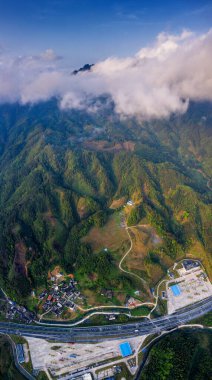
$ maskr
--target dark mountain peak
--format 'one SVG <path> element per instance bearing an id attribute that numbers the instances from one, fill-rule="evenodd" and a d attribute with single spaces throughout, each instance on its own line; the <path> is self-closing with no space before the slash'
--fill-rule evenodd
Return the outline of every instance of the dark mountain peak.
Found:
<path id="1" fill-rule="evenodd" d="M 84 66 L 77 70 L 74 70 L 72 73 L 72 75 L 76 75 L 80 72 L 91 71 L 91 68 L 95 65 L 93 64 L 85 64 Z"/>

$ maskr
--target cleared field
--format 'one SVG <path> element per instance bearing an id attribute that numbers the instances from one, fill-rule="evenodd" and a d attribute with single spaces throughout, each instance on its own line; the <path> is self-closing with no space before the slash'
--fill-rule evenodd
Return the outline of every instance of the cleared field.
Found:
<path id="1" fill-rule="evenodd" d="M 149 225 L 142 225 L 135 227 L 129 229 L 130 235 L 133 242 L 132 250 L 126 258 L 126 260 L 124 263 L 124 267 L 128 268 L 129 271 L 142 275 L 147 278 L 148 277 L 152 278 L 156 283 L 164 274 L 164 272 L 160 265 L 154 264 L 153 266 L 150 262 L 147 266 L 146 260 L 149 251 L 159 246 L 162 242 L 161 238 L 157 234 L 153 227 Z M 166 265 L 171 265 L 172 261 L 166 258 L 167 262 Z"/>
<path id="2" fill-rule="evenodd" d="M 132 227 L 129 229 L 130 233 L 130 235 L 133 241 L 133 245 L 132 250 L 127 260 L 126 259 L 129 269 L 131 265 L 132 265 L 139 269 L 143 269 L 143 265 L 142 260 L 147 254 L 149 250 L 154 248 L 159 245 L 162 241 L 155 231 L 151 226 L 147 225 L 141 225 L 143 226 Z"/>
<path id="3" fill-rule="evenodd" d="M 121 213 L 116 213 L 110 216 L 106 224 L 101 228 L 95 227 L 91 228 L 89 232 L 82 240 L 82 241 L 90 244 L 94 252 L 98 252 L 106 248 L 112 251 L 118 251 L 123 244 L 124 243 L 129 241 L 128 235 L 125 230 L 125 228 L 121 227 Z"/>
<path id="4" fill-rule="evenodd" d="M 116 209 L 124 205 L 126 201 L 125 197 L 121 197 L 123 198 L 115 199 L 113 200 L 110 206 L 111 209 Z"/>
<path id="5" fill-rule="evenodd" d="M 150 279 L 153 279 L 155 283 L 164 275 L 164 269 L 159 265 L 149 263 L 147 266 L 145 259 L 147 258 L 149 251 L 159 246 L 162 242 L 161 238 L 159 237 L 154 228 L 147 224 L 146 224 L 135 227 L 130 227 L 128 230 L 133 243 L 132 248 L 122 265 L 127 271 L 137 274 L 149 282 Z M 83 241 L 90 244 L 94 252 L 97 253 L 106 248 L 110 250 L 114 257 L 118 265 L 119 261 L 130 247 L 130 240 L 126 230 L 123 226 L 124 215 L 120 212 L 112 215 L 106 224 L 103 228 L 93 227 L 83 239 Z M 172 260 L 167 257 L 163 257 L 163 264 L 168 267 L 173 264 Z M 116 298 L 122 302 L 122 298 L 118 293 Z"/>

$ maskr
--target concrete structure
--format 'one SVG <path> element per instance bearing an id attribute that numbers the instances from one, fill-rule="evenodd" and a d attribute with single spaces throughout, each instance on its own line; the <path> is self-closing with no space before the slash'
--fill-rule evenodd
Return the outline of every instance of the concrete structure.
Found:
<path id="1" fill-rule="evenodd" d="M 92 375 L 89 373 L 87 373 L 83 375 L 83 380 L 92 380 Z"/>

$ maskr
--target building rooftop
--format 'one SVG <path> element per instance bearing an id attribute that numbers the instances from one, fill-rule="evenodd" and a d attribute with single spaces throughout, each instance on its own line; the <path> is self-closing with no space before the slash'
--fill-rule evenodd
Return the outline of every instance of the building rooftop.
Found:
<path id="1" fill-rule="evenodd" d="M 183 260 L 183 265 L 186 271 L 187 270 L 188 270 L 199 267 L 200 265 L 198 261 L 192 260 Z"/>
<path id="2" fill-rule="evenodd" d="M 83 375 L 83 380 L 92 380 L 92 377 L 90 373 L 87 373 Z"/>
<path id="3" fill-rule="evenodd" d="M 126 357 L 132 354 L 133 353 L 130 345 L 129 342 L 123 342 L 125 343 L 121 343 L 119 346 L 119 347 L 122 357 Z"/>
<path id="4" fill-rule="evenodd" d="M 25 362 L 25 358 L 24 354 L 23 345 L 21 344 L 17 344 L 16 347 L 17 356 L 18 360 L 19 363 L 23 363 Z"/>
<path id="5" fill-rule="evenodd" d="M 170 289 L 171 289 L 174 296 L 178 296 L 181 295 L 181 291 L 180 287 L 176 284 L 171 286 L 170 285 Z"/>

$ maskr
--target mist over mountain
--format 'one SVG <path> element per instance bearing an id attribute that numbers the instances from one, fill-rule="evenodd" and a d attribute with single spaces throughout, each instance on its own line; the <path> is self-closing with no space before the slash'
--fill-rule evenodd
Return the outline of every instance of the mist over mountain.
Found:
<path id="1" fill-rule="evenodd" d="M 94 66 L 88 64 L 78 70 L 74 71 L 75 75 L 70 75 L 70 68 L 65 65 L 62 58 L 51 49 L 48 49 L 42 53 L 35 55 L 13 57 L 7 53 L 1 52 L 0 77 L 0 102 L 18 102 L 22 104 L 34 104 L 40 101 L 47 101 L 56 96 L 61 109 L 68 109 L 83 110 L 87 112 L 96 112 L 100 106 L 98 98 L 106 95 L 110 97 L 114 105 L 116 113 L 123 117 L 136 117 L 143 120 L 157 119 L 167 117 L 174 113 L 182 114 L 186 112 L 190 101 L 212 101 L 212 84 L 211 63 L 212 57 L 212 30 L 198 35 L 188 30 L 184 30 L 179 34 L 160 33 L 154 42 L 141 49 L 133 56 L 123 58 L 115 57 L 109 57 L 103 61 L 96 62 Z"/>
<path id="2" fill-rule="evenodd" d="M 212 24 L 212 0 L 177 1 L 95 0 L 0 0 L 0 304 L 0 379 L 81 379 L 200 380 L 211 378 L 212 274 Z"/>
<path id="3" fill-rule="evenodd" d="M 85 64 L 84 66 L 80 68 L 73 71 L 72 74 L 75 75 L 82 72 L 89 71 L 91 70 L 94 65 L 95 64 Z"/>

